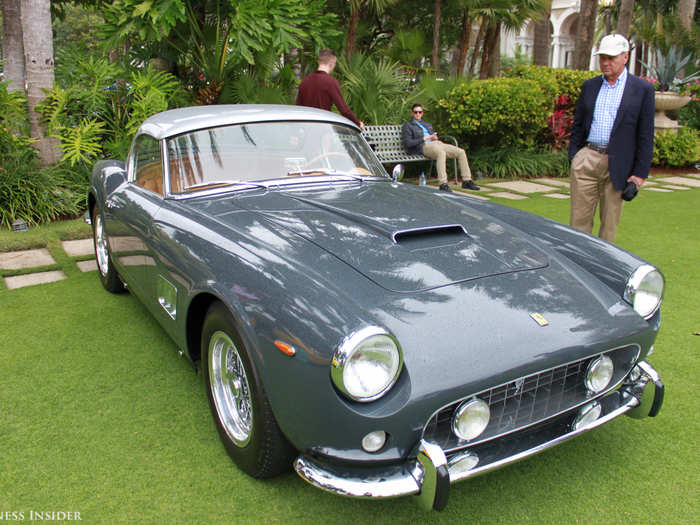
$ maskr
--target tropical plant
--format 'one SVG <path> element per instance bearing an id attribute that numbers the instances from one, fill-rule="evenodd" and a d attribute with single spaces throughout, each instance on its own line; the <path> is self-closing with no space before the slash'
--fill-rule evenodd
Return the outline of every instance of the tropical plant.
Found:
<path id="1" fill-rule="evenodd" d="M 0 126 L 8 129 L 15 134 L 27 134 L 28 130 L 27 105 L 26 97 L 23 92 L 19 90 L 13 91 L 8 91 L 9 82 L 0 82 L 0 107 L 3 109 L 0 113 Z"/>
<path id="2" fill-rule="evenodd" d="M 76 216 L 85 205 L 86 193 L 86 186 L 72 176 L 70 172 L 52 166 L 41 170 L 36 150 L 32 145 L 34 140 L 27 137 L 13 134 L 6 127 L 0 127 L 0 227 L 10 228 L 13 221 L 20 219 L 32 224 L 44 223 L 61 216 Z"/>
<path id="3" fill-rule="evenodd" d="M 375 60 L 357 51 L 349 61 L 342 58 L 338 61 L 338 69 L 342 76 L 342 87 L 349 105 L 358 118 L 366 124 L 375 124 L 400 123 L 409 113 L 407 109 L 410 105 L 410 101 L 406 96 L 410 86 L 411 78 L 400 66 L 399 62 L 394 62 L 386 58 Z"/>
<path id="4" fill-rule="evenodd" d="M 350 60 L 355 51 L 355 47 L 357 32 L 357 28 L 360 18 L 360 13 L 362 8 L 366 8 L 371 12 L 380 16 L 385 9 L 393 4 L 397 3 L 397 0 L 349 0 L 349 6 L 350 10 L 348 22 L 345 53 Z"/>
<path id="5" fill-rule="evenodd" d="M 420 103 L 428 113 L 427 119 L 439 130 L 446 130 L 449 126 L 449 115 L 445 108 L 439 104 L 441 100 L 447 98 L 450 92 L 459 85 L 469 83 L 465 77 L 453 76 L 440 76 L 437 74 L 423 74 L 413 88 L 407 100 L 407 108 L 414 103 Z M 403 119 L 407 121 L 410 116 L 407 112 Z"/>
<path id="6" fill-rule="evenodd" d="M 684 77 L 682 76 L 683 72 L 690 63 L 692 55 L 682 56 L 682 51 L 671 45 L 667 53 L 663 53 L 661 49 L 657 49 L 655 55 L 655 64 L 643 62 L 642 63 L 648 70 L 650 75 L 656 80 L 655 89 L 659 91 L 669 91 L 676 92 L 680 91 L 681 87 L 700 77 L 700 71 Z"/>
<path id="7" fill-rule="evenodd" d="M 140 61 L 164 55 L 175 63 L 175 69 L 182 78 L 188 80 L 196 94 L 196 101 L 205 104 L 216 103 L 226 90 L 225 85 L 236 80 L 239 76 L 252 74 L 260 78 L 255 71 L 260 57 L 270 52 L 279 57 L 295 49 L 298 58 L 314 53 L 330 38 L 340 35 L 336 14 L 325 12 L 325 2 L 321 0 L 148 0 L 120 0 L 104 7 L 105 25 L 100 29 L 107 45 L 112 47 L 130 43 L 130 52 L 136 53 Z M 149 12 L 164 10 L 164 20 L 154 20 L 144 16 L 143 5 L 151 5 Z"/>
<path id="8" fill-rule="evenodd" d="M 555 99 L 555 105 L 554 112 L 548 118 L 548 125 L 551 135 L 553 149 L 558 150 L 564 149 L 568 147 L 569 141 L 573 126 L 573 116 L 574 106 L 570 98 L 566 95 L 561 95 Z"/>
<path id="9" fill-rule="evenodd" d="M 47 98 L 39 108 L 50 134 L 60 141 L 59 147 L 64 153 L 62 161 L 83 171 L 87 180 L 92 161 L 101 157 L 124 158 L 134 133 L 142 121 L 160 111 L 186 104 L 189 100 L 178 80 L 171 74 L 156 70 L 150 66 L 144 70 L 127 71 L 105 59 L 89 57 L 76 60 L 74 64 L 63 64 L 73 72 L 68 78 L 73 82 L 64 87 L 58 86 L 47 93 Z"/>
<path id="10" fill-rule="evenodd" d="M 422 58 L 430 52 L 430 48 L 422 32 L 416 29 L 409 30 L 399 30 L 393 37 L 385 53 L 388 58 L 405 66 L 414 69 L 420 68 Z"/>

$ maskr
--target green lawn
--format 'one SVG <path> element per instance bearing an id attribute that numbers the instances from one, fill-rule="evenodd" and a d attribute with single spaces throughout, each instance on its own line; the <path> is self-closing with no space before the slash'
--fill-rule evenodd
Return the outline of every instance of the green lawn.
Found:
<path id="1" fill-rule="evenodd" d="M 310 486 L 291 472 L 273 480 L 258 481 L 245 477 L 227 457 L 211 420 L 202 379 L 177 353 L 176 348 L 142 306 L 131 295 L 111 295 L 102 289 L 96 274 L 67 270 L 74 263 L 64 256 L 56 262 L 69 275 L 65 281 L 15 290 L 0 289 L 0 458 L 0 513 L 39 511 L 78 511 L 84 523 L 211 523 L 407 524 L 411 523 L 540 524 L 656 524 L 699 523 L 700 515 L 699 423 L 696 398 L 700 323 L 697 294 L 700 287 L 700 189 L 667 193 L 644 192 L 624 209 L 618 244 L 650 260 L 662 269 L 668 281 L 662 327 L 651 361 L 666 384 L 666 401 L 659 417 L 640 421 L 623 418 L 556 448 L 505 469 L 452 486 L 449 505 L 443 513 L 422 513 L 410 498 L 382 502 L 350 500 L 326 494 Z M 501 201 L 506 204 L 566 222 L 569 202 L 536 196 L 523 201 Z M 59 239 L 86 231 L 77 221 L 34 230 L 34 246 L 50 241 L 53 254 Z M 16 245 L 22 234 L 0 233 L 0 251 Z"/>

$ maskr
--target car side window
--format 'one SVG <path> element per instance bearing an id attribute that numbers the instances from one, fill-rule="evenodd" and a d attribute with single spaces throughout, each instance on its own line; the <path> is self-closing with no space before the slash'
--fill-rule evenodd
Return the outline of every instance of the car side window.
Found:
<path id="1" fill-rule="evenodd" d="M 159 141 L 154 138 L 147 135 L 142 135 L 137 138 L 133 153 L 134 157 L 134 163 L 133 167 L 135 184 L 162 196 L 163 194 L 163 170 L 160 145 Z"/>

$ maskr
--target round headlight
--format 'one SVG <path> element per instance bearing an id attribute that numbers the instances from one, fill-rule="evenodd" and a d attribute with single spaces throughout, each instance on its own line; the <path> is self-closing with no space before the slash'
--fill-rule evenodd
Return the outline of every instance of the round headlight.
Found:
<path id="1" fill-rule="evenodd" d="M 662 274 L 655 268 L 649 265 L 643 265 L 635 270 L 628 280 L 624 295 L 624 299 L 631 304 L 636 312 L 643 317 L 647 319 L 654 315 L 660 305 L 663 297 L 664 287 L 664 279 Z"/>
<path id="2" fill-rule="evenodd" d="M 471 440 L 481 435 L 488 425 L 490 418 L 490 409 L 487 403 L 478 398 L 463 402 L 457 409 L 453 419 L 453 432 L 460 438 L 464 440 Z"/>
<path id="3" fill-rule="evenodd" d="M 331 378 L 338 389 L 353 400 L 364 402 L 372 401 L 381 397 L 393 386 L 399 375 L 402 365 L 402 356 L 396 339 L 380 327 L 368 327 L 345 339 L 336 352 L 332 360 L 331 369 Z"/>
<path id="4" fill-rule="evenodd" d="M 614 369 L 613 361 L 607 356 L 601 356 L 591 361 L 588 367 L 585 380 L 585 385 L 589 391 L 596 394 L 604 390 L 612 380 Z"/>

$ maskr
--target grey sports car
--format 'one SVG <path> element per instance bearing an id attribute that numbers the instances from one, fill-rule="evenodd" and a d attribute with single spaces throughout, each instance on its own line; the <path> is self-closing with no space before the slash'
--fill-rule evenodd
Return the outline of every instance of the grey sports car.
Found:
<path id="1" fill-rule="evenodd" d="M 663 399 L 663 384 L 648 361 L 659 327 L 664 278 L 656 268 L 624 250 L 550 220 L 466 196 L 400 182 L 400 166 L 389 176 L 355 125 L 334 113 L 302 107 L 242 105 L 188 108 L 164 112 L 147 119 L 136 133 L 127 161 L 101 161 L 94 168 L 89 202 L 99 274 L 105 289 L 117 293 L 126 287 L 144 303 L 188 359 L 201 364 L 214 420 L 226 450 L 243 471 L 255 477 L 270 477 L 293 466 L 301 477 L 317 487 L 345 496 L 376 498 L 416 495 L 423 507 L 441 509 L 447 502 L 450 484 L 527 457 L 623 415 L 656 416 Z"/>

